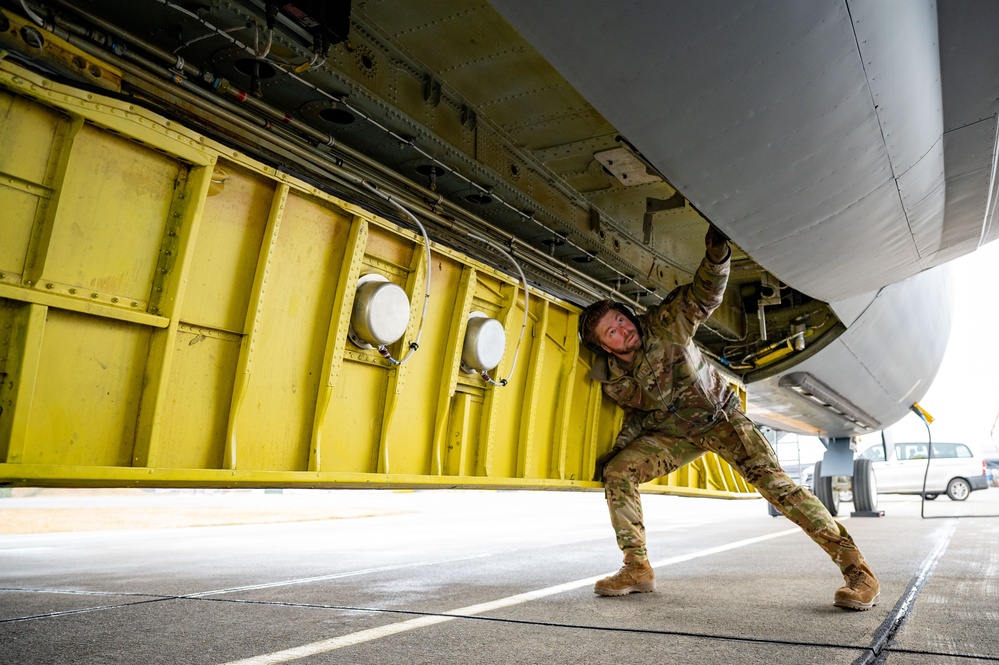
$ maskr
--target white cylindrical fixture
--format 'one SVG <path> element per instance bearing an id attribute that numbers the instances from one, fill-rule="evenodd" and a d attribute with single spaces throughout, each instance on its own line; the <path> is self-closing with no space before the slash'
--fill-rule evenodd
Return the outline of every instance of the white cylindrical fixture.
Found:
<path id="1" fill-rule="evenodd" d="M 391 344 L 401 338 L 408 327 L 410 314 L 410 303 L 408 297 L 402 288 L 381 275 L 371 274 L 364 276 L 359 280 L 351 316 L 352 340 L 363 342 L 376 347 Z"/>
<path id="2" fill-rule="evenodd" d="M 489 371 L 498 365 L 505 351 L 506 339 L 505 331 L 501 322 L 480 312 L 472 312 L 467 323 L 462 353 L 462 365 L 465 370 L 471 372 Z"/>

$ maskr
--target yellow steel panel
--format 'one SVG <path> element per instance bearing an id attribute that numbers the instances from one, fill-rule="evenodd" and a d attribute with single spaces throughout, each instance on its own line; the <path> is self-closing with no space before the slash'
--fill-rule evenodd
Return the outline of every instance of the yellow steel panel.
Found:
<path id="1" fill-rule="evenodd" d="M 4 304 L 0 318 L 0 339 L 7 345 L 3 352 L 0 380 L 0 460 L 23 462 L 23 454 L 40 360 L 46 315 L 46 309 L 37 305 L 12 304 L 1 300 Z"/>
<path id="2" fill-rule="evenodd" d="M 15 304 L 0 297 L 0 462 L 7 461 L 11 438 L 13 406 L 14 400 L 12 394 L 15 388 L 21 389 L 24 384 L 20 380 L 18 374 L 13 371 L 18 359 L 11 356 L 20 355 L 19 351 L 12 346 L 12 336 L 13 321 L 16 313 Z M 4 412 L 9 412 L 5 419 Z"/>
<path id="3" fill-rule="evenodd" d="M 581 372 L 579 357 L 579 343 L 576 331 L 578 319 L 576 315 L 559 307 L 552 307 L 549 319 L 549 338 L 559 351 L 558 386 L 559 393 L 554 405 L 553 444 L 556 450 L 550 475 L 555 478 L 576 480 L 581 477 L 578 472 L 586 446 L 585 438 L 586 406 L 574 411 L 574 399 L 579 389 L 576 378 Z"/>
<path id="4" fill-rule="evenodd" d="M 429 473 L 431 468 L 431 454 L 433 445 L 433 410 L 435 393 L 429 379 L 435 377 L 439 369 L 442 350 L 440 344 L 433 344 L 431 352 L 413 353 L 405 364 L 393 368 L 386 387 L 385 413 L 380 445 L 381 449 L 381 470 L 396 473 Z M 426 287 L 425 251 L 421 244 L 411 255 L 410 273 L 405 286 L 411 302 L 409 324 L 406 333 L 393 347 L 398 360 L 405 357 L 409 350 L 408 344 L 414 341 L 420 324 Z M 428 319 L 434 313 L 438 318 L 445 312 L 440 308 L 430 309 L 428 303 Z M 437 293 L 443 293 L 438 285 Z M 430 328 L 440 328 L 431 324 Z"/>
<path id="5" fill-rule="evenodd" d="M 372 226 L 369 233 L 366 250 L 367 255 L 373 259 L 377 260 L 379 264 L 387 264 L 388 270 L 397 276 L 401 276 L 412 263 L 415 247 L 412 243 L 403 241 L 397 233 L 392 233 L 387 229 L 377 226 Z"/>
<path id="6" fill-rule="evenodd" d="M 341 212 L 300 196 L 288 196 L 268 272 L 266 293 L 262 300 L 260 319 L 254 334 L 255 351 L 246 395 L 239 415 L 237 467 L 245 469 L 307 469 L 312 427 L 335 287 L 332 277 L 338 274 L 349 227 L 349 219 Z"/>
<path id="7" fill-rule="evenodd" d="M 256 338 L 264 308 L 264 298 L 281 222 L 290 189 L 287 185 L 281 184 L 276 189 L 270 207 L 252 284 L 250 299 L 244 323 L 242 341 L 227 429 L 227 438 L 223 464 L 226 469 L 237 469 L 239 448 L 238 435 L 239 423 L 246 396 L 255 357 Z M 258 380 L 264 375 L 260 374 Z"/>
<path id="8" fill-rule="evenodd" d="M 562 427 L 568 424 L 563 422 L 573 420 L 573 414 L 566 412 L 570 404 L 564 400 L 565 392 L 570 389 L 571 385 L 566 374 L 565 348 L 554 343 L 552 337 L 564 331 L 565 316 L 563 312 L 556 312 L 554 307 L 550 307 L 543 341 L 547 348 L 540 371 L 543 381 L 543 387 L 541 393 L 545 398 L 536 400 L 539 405 L 536 415 L 534 469 L 535 477 L 548 477 L 553 473 L 557 478 L 560 465 L 559 457 L 562 453 L 560 442 L 563 438 Z M 574 441 L 577 447 L 582 435 L 580 430 L 579 438 Z"/>
<path id="9" fill-rule="evenodd" d="M 445 465 L 447 474 L 460 477 L 481 477 L 477 470 L 480 466 L 478 458 L 480 454 L 482 399 L 481 394 L 458 391 L 454 397 L 445 452 Z"/>
<path id="10" fill-rule="evenodd" d="M 232 334 L 221 334 L 209 329 L 183 327 L 177 334 L 169 382 L 170 388 L 162 408 L 160 438 L 166 444 L 159 446 L 156 456 L 157 466 L 206 469 L 221 468 L 222 464 L 233 382 L 240 349 L 240 337 Z"/>
<path id="11" fill-rule="evenodd" d="M 83 118 L 79 116 L 71 116 L 64 122 L 59 124 L 53 140 L 53 149 L 50 156 L 46 184 L 50 189 L 45 196 L 40 196 L 29 242 L 22 283 L 28 286 L 35 284 L 42 278 L 45 261 L 49 258 L 51 240 L 54 227 L 53 219 L 58 209 L 58 202 L 67 173 L 73 144 L 84 124 Z M 45 283 L 46 289 L 59 288 L 63 286 L 52 283 Z M 76 288 L 68 288 L 68 292 L 72 294 L 76 293 Z"/>
<path id="12" fill-rule="evenodd" d="M 46 185 L 54 139 L 60 124 L 66 122 L 66 116 L 46 106 L 4 90 L 0 88 L 0 144 L 5 147 L 0 153 L 0 174 L 40 185 Z"/>
<path id="13" fill-rule="evenodd" d="M 399 372 L 401 380 L 394 385 L 389 381 L 387 400 L 391 400 L 394 389 L 402 396 L 395 410 L 392 428 L 383 434 L 388 444 L 388 457 L 392 473 L 439 473 L 444 456 L 443 445 L 450 401 L 458 382 L 472 380 L 470 375 L 459 369 L 465 329 L 476 271 L 463 267 L 449 257 L 435 256 L 433 260 L 431 297 L 419 350 Z M 413 292 L 413 308 L 412 325 L 418 322 L 422 305 L 424 283 L 422 248 L 414 254 L 408 288 Z"/>
<path id="14" fill-rule="evenodd" d="M 327 429 L 324 433 L 324 467 L 350 472 L 373 473 L 377 471 L 382 419 L 382 409 L 387 375 L 383 366 L 362 362 L 346 362 L 343 367 L 330 404 L 327 419 Z"/>
<path id="15" fill-rule="evenodd" d="M 53 197 L 53 189 L 63 176 L 68 156 L 67 146 L 71 145 L 73 137 L 82 125 L 82 118 L 72 119 L 26 99 L 21 98 L 6 109 L 4 128 L 0 129 L 0 144 L 6 147 L 0 155 L 0 191 L 0 203 L 5 213 L 4 234 L 9 239 L 0 250 L 0 268 L 9 268 L 29 284 L 39 269 L 33 269 L 37 261 L 43 261 L 45 256 L 35 256 L 47 247 L 50 228 L 44 223 Z"/>
<path id="16" fill-rule="evenodd" d="M 19 276 L 23 274 L 28 244 L 31 235 L 32 225 L 38 206 L 38 197 L 12 188 L 3 186 L 5 177 L 0 173 L 0 209 L 3 213 L 0 223 L 0 235 L 3 239 L 0 243 L 0 273 L 4 274 L 1 280 L 13 275 Z"/>
<path id="17" fill-rule="evenodd" d="M 431 385 L 436 387 L 437 399 L 434 416 L 435 422 L 431 474 L 445 474 L 444 449 L 448 444 L 446 440 L 448 435 L 449 406 L 457 387 L 464 336 L 476 281 L 476 270 L 469 266 L 462 267 L 451 262 L 438 261 L 434 279 L 440 281 L 435 292 L 450 308 L 449 316 L 440 316 L 437 324 L 442 328 L 430 328 L 427 334 L 437 334 L 437 339 L 446 340 L 441 348 L 438 372 L 430 377 Z M 457 462 L 452 462 L 451 468 L 457 468 Z M 442 287 L 447 288 L 442 295 Z M 435 318 L 428 316 L 431 321 Z"/>
<path id="18" fill-rule="evenodd" d="M 210 168 L 203 166 L 195 166 L 178 178 L 171 212 L 166 228 L 166 236 L 161 243 L 153 292 L 150 299 L 150 310 L 171 318 L 166 330 L 155 331 L 151 337 L 149 353 L 146 359 L 139 417 L 136 427 L 136 444 L 133 448 L 132 464 L 149 466 L 157 463 L 157 454 L 160 442 L 159 435 L 170 376 L 179 322 L 177 316 L 186 288 L 186 277 L 190 269 L 193 243 L 199 230 L 202 207 L 201 203 L 210 187 Z"/>
<path id="19" fill-rule="evenodd" d="M 67 175 L 53 223 L 52 236 L 45 262 L 45 280 L 144 301 L 150 294 L 162 240 L 172 204 L 175 185 L 183 165 L 157 151 L 93 127 L 84 126 L 75 140 Z"/>
<path id="20" fill-rule="evenodd" d="M 212 176 L 217 188 L 206 199 L 188 282 L 188 292 L 181 314 L 182 320 L 197 325 L 235 332 L 242 332 L 250 299 L 251 288 L 271 203 L 275 194 L 275 182 L 230 162 L 220 161 Z"/>
<path id="21" fill-rule="evenodd" d="M 433 245 L 431 297 L 419 349 L 402 368 L 345 340 L 357 274 L 376 271 L 406 288 L 411 300 L 410 329 L 390 350 L 397 359 L 406 355 L 420 322 L 423 289 L 423 238 L 134 106 L 47 83 L 0 61 L 1 98 L 13 123 L 0 127 L 0 203 L 5 211 L 0 269 L 40 271 L 45 280 L 28 288 L 15 272 L 0 278 L 0 326 L 12 326 L 0 336 L 1 405 L 0 480 L 14 483 L 258 486 L 436 486 L 601 489 L 590 479 L 595 458 L 611 447 L 623 415 L 588 378 L 589 353 L 580 354 L 575 334 L 577 309 L 542 293 L 531 293 L 530 316 L 515 372 L 509 373 L 524 311 L 524 296 L 516 280 L 447 247 Z M 467 317 L 475 309 L 503 321 L 509 348 L 492 377 L 508 379 L 504 388 L 457 370 Z M 694 496 L 748 496 L 750 489 L 712 455 L 645 489 Z M 23 164 L 22 136 L 45 155 Z"/>
<path id="22" fill-rule="evenodd" d="M 600 437 L 601 425 L 602 407 L 605 402 L 600 385 L 588 379 L 588 373 L 591 369 L 589 360 L 593 355 L 587 352 L 580 355 L 580 367 L 575 374 L 576 385 L 573 393 L 578 396 L 573 403 L 573 413 L 585 414 L 585 417 L 579 418 L 580 425 L 583 429 L 583 434 L 579 439 L 582 448 L 579 452 L 579 459 L 583 473 L 580 477 L 585 479 L 588 473 L 591 478 L 596 459 L 611 447 L 612 442 L 607 443 Z M 566 468 L 567 477 L 576 468 L 567 461 Z"/>
<path id="23" fill-rule="evenodd" d="M 139 401 L 150 334 L 148 329 L 116 321 L 49 309 L 25 443 L 24 463 L 38 464 L 115 465 L 126 466 L 130 464 Z"/>
<path id="24" fill-rule="evenodd" d="M 686 487 L 699 487 L 707 484 L 704 472 L 704 466 L 703 457 L 691 462 L 669 475 L 662 484 L 675 485 Z"/>
<path id="25" fill-rule="evenodd" d="M 529 344 L 530 354 L 522 358 L 529 367 L 525 381 L 524 402 L 521 412 L 521 427 L 519 441 L 518 476 L 533 478 L 547 477 L 551 464 L 553 415 L 551 410 L 539 408 L 540 403 L 549 404 L 552 397 L 558 395 L 558 363 L 549 362 L 553 357 L 546 353 L 547 328 L 549 320 L 549 307 L 546 301 L 535 301 L 535 311 L 540 313 L 534 322 L 530 339 L 524 336 L 524 347 Z M 554 363 L 555 375 L 550 372 Z"/>
<path id="26" fill-rule="evenodd" d="M 520 431 L 530 362 L 526 361 L 517 363 L 513 373 L 508 373 L 512 363 L 512 354 L 505 354 L 499 365 L 491 374 L 508 379 L 508 385 L 500 390 L 492 385 L 485 388 L 481 433 L 479 465 L 480 474 L 490 476 L 517 476 Z M 488 279 L 480 274 L 478 295 L 484 295 L 484 288 L 492 288 L 495 294 L 501 294 L 503 309 L 496 318 L 502 322 L 508 340 L 517 340 L 523 321 L 523 298 L 516 298 L 520 290 L 512 284 L 499 285 L 495 279 Z M 534 320 L 529 316 L 524 336 L 523 355 L 530 356 L 532 347 Z"/>
<path id="27" fill-rule="evenodd" d="M 350 224 L 336 281 L 336 291 L 328 329 L 321 370 L 315 417 L 313 422 L 309 464 L 309 470 L 320 471 L 323 467 L 323 459 L 329 438 L 328 433 L 335 435 L 342 432 L 342 425 L 334 419 L 328 419 L 330 403 L 335 389 L 342 378 L 344 359 L 355 291 L 361 268 L 361 263 L 368 236 L 368 221 L 360 216 L 354 216 Z"/>

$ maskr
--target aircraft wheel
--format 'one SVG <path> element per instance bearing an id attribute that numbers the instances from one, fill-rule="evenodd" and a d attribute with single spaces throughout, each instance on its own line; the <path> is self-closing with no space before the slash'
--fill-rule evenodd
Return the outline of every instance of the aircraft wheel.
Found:
<path id="1" fill-rule="evenodd" d="M 821 462 L 816 462 L 814 470 L 813 482 L 815 495 L 819 500 L 827 509 L 832 516 L 837 516 L 839 509 L 839 492 L 833 489 L 833 476 L 821 477 Z"/>
<path id="2" fill-rule="evenodd" d="M 971 492 L 970 484 L 963 478 L 953 478 L 948 484 L 946 492 L 950 499 L 956 501 L 963 501 L 967 499 Z"/>
<path id="3" fill-rule="evenodd" d="M 872 512 L 877 510 L 878 501 L 877 484 L 872 460 L 862 458 L 855 460 L 854 466 L 853 487 L 853 496 L 854 506 L 857 511 Z"/>

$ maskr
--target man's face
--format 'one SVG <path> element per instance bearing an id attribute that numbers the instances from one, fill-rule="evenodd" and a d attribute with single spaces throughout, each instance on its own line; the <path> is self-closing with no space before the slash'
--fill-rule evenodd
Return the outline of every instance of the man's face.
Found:
<path id="1" fill-rule="evenodd" d="M 610 309 L 602 316 L 594 328 L 594 335 L 603 349 L 625 360 L 630 361 L 634 354 L 643 344 L 637 328 L 631 320 L 621 312 L 615 309 Z"/>

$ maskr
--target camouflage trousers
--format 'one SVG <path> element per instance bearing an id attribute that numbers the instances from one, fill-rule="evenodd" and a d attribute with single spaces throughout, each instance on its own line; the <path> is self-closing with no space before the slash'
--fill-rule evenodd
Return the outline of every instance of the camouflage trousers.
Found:
<path id="1" fill-rule="evenodd" d="M 708 451 L 715 452 L 735 469 L 785 516 L 796 524 L 823 549 L 843 571 L 848 565 L 862 563 L 863 559 L 852 538 L 841 524 L 834 520 L 822 503 L 804 487 L 795 485 L 780 465 L 768 442 L 747 417 L 735 410 L 702 435 L 680 440 L 655 431 L 645 433 L 623 448 L 604 468 L 605 494 L 618 544 L 625 556 L 625 560 L 647 560 L 645 531 L 638 485 L 665 475 L 696 459 Z"/>

